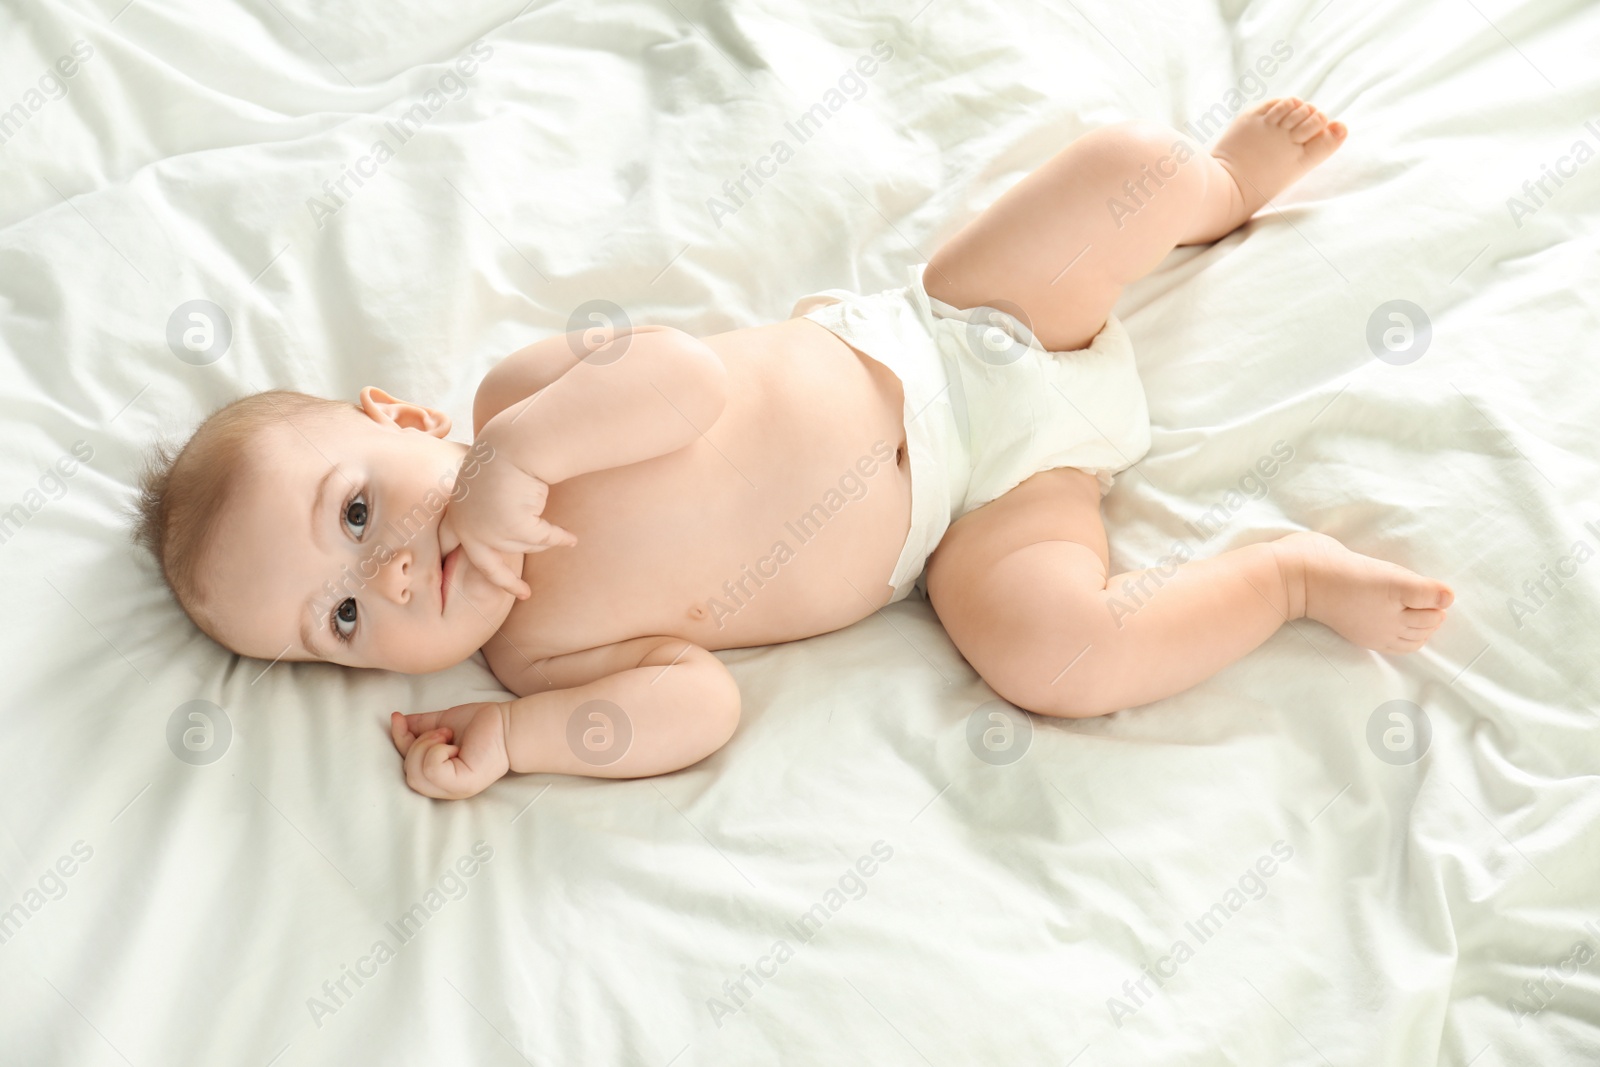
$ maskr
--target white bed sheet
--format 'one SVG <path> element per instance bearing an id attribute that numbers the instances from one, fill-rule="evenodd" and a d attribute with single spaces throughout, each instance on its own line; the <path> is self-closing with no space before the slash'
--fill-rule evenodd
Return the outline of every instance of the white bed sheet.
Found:
<path id="1" fill-rule="evenodd" d="M 1600 1062 L 1600 915 L 1596 863 L 1600 506 L 1595 503 L 1600 166 L 1573 147 L 1600 148 L 1600 7 L 1567 3 L 1283 1 L 1252 5 L 915 3 L 794 10 L 763 3 L 354 4 L 323 12 L 305 0 L 220 4 L 27 2 L 0 15 L 0 333 L 0 507 L 26 510 L 2 543 L 5 755 L 0 791 L 0 1059 L 21 1064 L 621 1063 L 1568 1064 Z M 405 790 L 384 727 L 390 709 L 431 709 L 501 692 L 479 660 L 422 679 L 232 659 L 187 624 L 121 530 L 141 448 L 243 391 L 278 385 L 343 396 L 370 382 L 440 403 L 465 427 L 481 373 L 593 297 L 701 334 L 769 321 L 819 287 L 882 288 L 1056 148 L 1095 125 L 1137 116 L 1181 124 L 1206 114 L 1277 41 L 1292 54 L 1260 89 L 1314 99 L 1353 129 L 1341 153 L 1253 223 L 1212 247 L 1181 250 L 1118 306 L 1139 352 L 1155 426 L 1152 453 L 1105 501 L 1114 566 L 1147 566 L 1184 545 L 1203 555 L 1308 527 L 1453 582 L 1451 620 L 1421 655 L 1386 659 L 1303 622 L 1190 693 L 1096 721 L 1034 721 L 1027 754 L 1006 766 L 980 761 L 967 741 L 970 716 L 993 698 L 917 598 L 833 634 L 781 647 L 724 652 L 747 709 L 734 741 L 697 767 L 651 781 L 510 778 L 470 802 L 435 804 Z M 234 331 L 226 354 L 204 367 L 178 361 L 165 340 L 169 314 L 193 298 L 221 305 Z M 1373 311 L 1396 299 L 1425 309 L 1432 342 L 1413 363 L 1376 360 L 1365 339 Z M 167 742 L 173 712 L 197 698 L 224 707 L 233 734 L 215 763 L 180 762 Z M 1432 742 L 1418 761 L 1387 763 L 1367 738 L 1373 713 L 1395 699 L 1423 708 Z M 895 52 L 806 144 L 784 131 L 880 39 Z M 783 136 L 796 154 L 727 218 L 706 204 Z M 373 145 L 417 102 L 416 133 L 378 166 Z M 323 191 L 349 167 L 371 172 L 342 204 Z M 80 41 L 72 78 L 40 81 Z M 1543 165 L 1570 175 L 1529 202 Z M 487 50 L 458 90 L 451 64 Z M 820 903 L 814 937 L 789 926 Z"/>

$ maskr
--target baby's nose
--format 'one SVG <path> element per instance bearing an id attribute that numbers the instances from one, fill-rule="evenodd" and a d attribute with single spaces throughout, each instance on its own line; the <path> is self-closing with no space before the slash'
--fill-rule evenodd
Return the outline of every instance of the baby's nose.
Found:
<path id="1" fill-rule="evenodd" d="M 408 603 L 411 597 L 414 566 L 413 553 L 408 549 L 401 549 L 395 553 L 386 566 L 382 568 L 378 577 L 378 581 L 382 595 L 399 605 Z"/>

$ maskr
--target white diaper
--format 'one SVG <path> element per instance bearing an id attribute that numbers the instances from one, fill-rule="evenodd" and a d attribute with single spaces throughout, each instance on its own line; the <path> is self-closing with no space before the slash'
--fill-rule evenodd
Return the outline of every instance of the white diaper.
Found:
<path id="1" fill-rule="evenodd" d="M 799 298 L 790 315 L 810 318 L 895 373 L 903 385 L 905 426 L 912 481 L 912 514 L 909 535 L 887 583 L 895 589 L 891 603 L 904 599 L 919 582 L 925 563 L 954 519 L 999 497 L 1038 471 L 1072 466 L 1096 475 L 1103 495 L 1113 485 L 1113 476 L 1142 459 L 1151 444 L 1147 404 L 1127 332 L 1113 315 L 1086 348 L 1060 353 L 1047 352 L 1018 318 L 989 306 L 961 310 L 927 295 L 921 280 L 925 263 L 908 268 L 910 285 L 866 296 L 842 289 L 829 289 Z"/>

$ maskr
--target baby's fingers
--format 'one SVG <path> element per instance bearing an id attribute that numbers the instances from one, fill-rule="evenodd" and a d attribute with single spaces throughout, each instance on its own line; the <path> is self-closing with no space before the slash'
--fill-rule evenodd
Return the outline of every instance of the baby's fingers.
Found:
<path id="1" fill-rule="evenodd" d="M 420 735 L 406 754 L 404 761 L 404 774 L 408 786 L 420 794 L 437 799 L 452 799 L 454 794 L 448 789 L 448 777 L 439 770 L 441 764 L 447 764 L 457 750 L 454 746 L 446 743 L 444 739 L 448 734 L 443 728 Z"/>
<path id="2" fill-rule="evenodd" d="M 392 712 L 390 727 L 392 741 L 399 753 L 404 757 L 415 741 L 415 737 L 409 727 L 407 721 L 406 716 L 399 712 Z"/>
<path id="3" fill-rule="evenodd" d="M 534 533 L 534 541 L 526 551 L 540 551 L 554 547 L 574 547 L 577 543 L 577 538 L 570 532 L 541 518 Z"/>
<path id="4" fill-rule="evenodd" d="M 443 712 L 434 712 L 406 714 L 394 711 L 391 716 L 391 737 L 400 754 L 404 757 L 418 737 L 436 728 L 443 716 Z"/>
<path id="5" fill-rule="evenodd" d="M 531 588 L 514 572 L 505 564 L 493 549 L 476 542 L 462 542 L 469 560 L 495 584 L 520 599 L 525 599 L 531 595 Z"/>
<path id="6" fill-rule="evenodd" d="M 441 743 L 432 746 L 422 759 L 422 772 L 428 781 L 438 787 L 449 795 L 455 791 L 451 789 L 457 776 L 455 758 L 459 752 L 459 747 L 448 743 L 441 737 Z"/>

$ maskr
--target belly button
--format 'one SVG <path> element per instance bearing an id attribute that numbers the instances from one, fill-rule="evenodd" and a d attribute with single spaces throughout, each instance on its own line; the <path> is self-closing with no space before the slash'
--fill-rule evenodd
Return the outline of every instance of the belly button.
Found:
<path id="1" fill-rule="evenodd" d="M 906 453 L 906 446 L 904 442 L 897 448 L 896 457 L 897 466 L 904 466 Z"/>
<path id="2" fill-rule="evenodd" d="M 688 608 L 690 617 L 698 620 L 704 618 L 707 613 L 705 608 L 701 605 L 697 603 Z"/>

